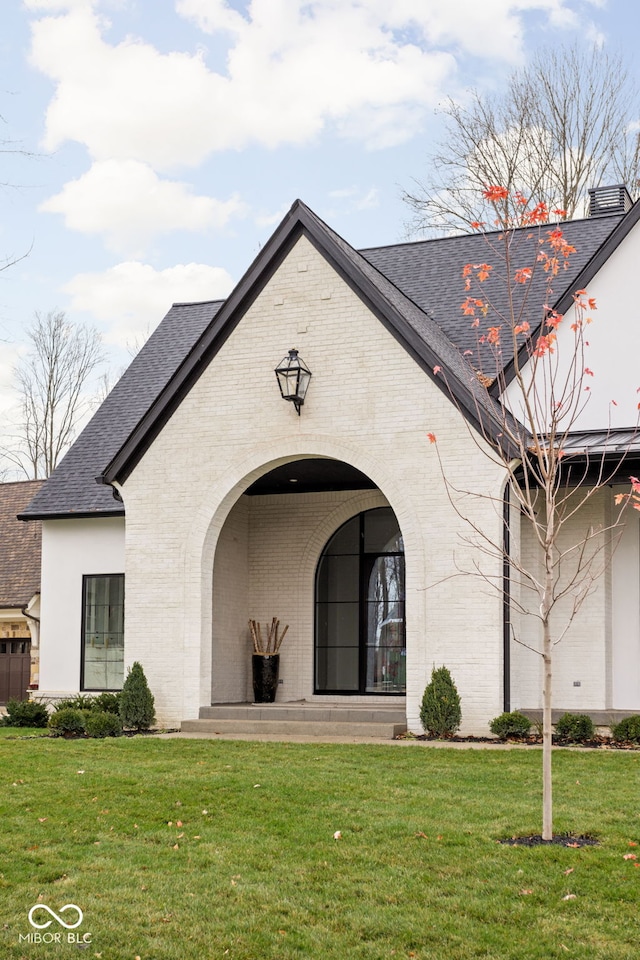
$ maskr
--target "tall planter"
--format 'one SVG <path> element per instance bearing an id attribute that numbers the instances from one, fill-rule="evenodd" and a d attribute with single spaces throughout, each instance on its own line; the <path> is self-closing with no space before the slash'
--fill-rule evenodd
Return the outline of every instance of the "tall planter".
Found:
<path id="1" fill-rule="evenodd" d="M 252 659 L 252 664 L 254 703 L 271 703 L 275 701 L 278 682 L 279 662 L 279 654 L 266 655 L 262 654 L 253 654 Z"/>

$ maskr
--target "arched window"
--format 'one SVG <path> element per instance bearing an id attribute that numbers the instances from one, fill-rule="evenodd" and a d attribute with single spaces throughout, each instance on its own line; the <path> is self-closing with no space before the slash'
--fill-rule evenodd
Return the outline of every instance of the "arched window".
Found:
<path id="1" fill-rule="evenodd" d="M 332 694 L 404 694 L 406 687 L 404 550 L 399 526 L 391 508 L 377 508 L 357 515 L 338 529 L 323 549 L 317 568 L 315 594 L 315 693 Z"/>

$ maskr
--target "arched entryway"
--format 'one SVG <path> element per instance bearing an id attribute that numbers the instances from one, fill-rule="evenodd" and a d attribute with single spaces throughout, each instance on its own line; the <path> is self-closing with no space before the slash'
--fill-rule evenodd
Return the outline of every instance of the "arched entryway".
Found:
<path id="1" fill-rule="evenodd" d="M 359 513 L 341 526 L 325 545 L 318 563 L 315 586 L 314 690 L 317 694 L 403 695 L 406 690 L 405 593 L 404 548 L 401 531 L 391 507 L 380 507 Z"/>
<path id="2" fill-rule="evenodd" d="M 342 461 L 307 457 L 282 464 L 254 480 L 237 499 L 220 528 L 213 566 L 211 657 L 211 703 L 244 702 L 251 698 L 249 617 L 268 624 L 274 616 L 291 626 L 281 652 L 279 702 L 331 695 L 335 698 L 404 696 L 406 685 L 404 613 L 404 549 L 397 516 L 381 490 L 365 475 Z M 339 583 L 350 591 L 344 598 L 331 593 Z M 345 580 L 343 566 L 352 570 L 351 583 Z M 350 634 L 339 625 L 351 624 Z M 338 623 L 337 634 L 328 622 Z M 337 609 L 345 597 L 347 605 Z"/>

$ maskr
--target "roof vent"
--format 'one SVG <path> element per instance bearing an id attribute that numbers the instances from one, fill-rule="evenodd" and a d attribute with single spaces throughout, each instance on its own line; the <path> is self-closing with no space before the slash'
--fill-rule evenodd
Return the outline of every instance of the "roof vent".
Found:
<path id="1" fill-rule="evenodd" d="M 598 187 L 589 189 L 589 217 L 595 217 L 616 214 L 625 214 L 634 204 L 625 185 L 620 184 L 614 186 Z"/>

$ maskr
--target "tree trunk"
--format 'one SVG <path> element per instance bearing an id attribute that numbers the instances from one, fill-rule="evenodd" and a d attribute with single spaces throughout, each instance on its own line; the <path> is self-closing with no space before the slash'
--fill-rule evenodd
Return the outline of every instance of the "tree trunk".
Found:
<path id="1" fill-rule="evenodd" d="M 543 654 L 543 668 L 544 672 L 543 683 L 543 823 L 542 836 L 544 840 L 551 840 L 553 835 L 552 792 L 552 696 L 551 688 L 552 674 L 551 645 L 550 627 L 547 619 L 544 625 Z"/>

